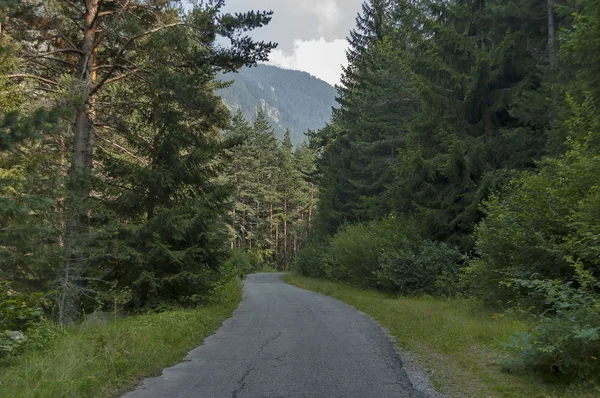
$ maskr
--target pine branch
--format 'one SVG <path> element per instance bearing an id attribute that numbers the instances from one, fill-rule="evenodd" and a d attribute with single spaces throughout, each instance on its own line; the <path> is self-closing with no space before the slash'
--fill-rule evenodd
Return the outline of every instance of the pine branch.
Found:
<path id="1" fill-rule="evenodd" d="M 76 4 L 69 0 L 61 0 L 66 3 L 72 8 L 76 11 L 84 15 L 84 11 L 77 6 Z"/>
<path id="2" fill-rule="evenodd" d="M 0 78 L 28 78 L 38 80 L 43 82 L 49 84 L 59 87 L 61 87 L 62 86 L 58 83 L 49 79 L 48 79 L 38 76 L 30 74 L 12 74 L 10 75 L 0 75 Z"/>
<path id="3" fill-rule="evenodd" d="M 120 145 L 103 137 L 99 134 L 96 131 L 96 137 L 101 139 L 102 141 L 106 142 L 115 147 L 126 153 L 138 161 L 143 164 L 149 163 L 145 160 L 139 157 L 127 149 Z"/>
<path id="4" fill-rule="evenodd" d="M 130 45 L 140 38 L 147 36 L 172 27 L 181 26 L 186 24 L 186 22 L 178 22 L 166 25 L 152 29 L 132 37 L 122 46 L 115 58 L 115 62 L 112 66 L 110 70 L 105 75 L 94 87 L 91 91 L 90 95 L 94 94 L 110 80 L 115 81 L 116 80 L 111 80 L 113 74 L 118 68 L 118 62 Z"/>

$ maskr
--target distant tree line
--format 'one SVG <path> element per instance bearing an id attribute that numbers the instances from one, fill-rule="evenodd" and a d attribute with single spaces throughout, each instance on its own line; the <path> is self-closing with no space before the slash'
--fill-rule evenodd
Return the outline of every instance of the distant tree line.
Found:
<path id="1" fill-rule="evenodd" d="M 285 132 L 283 140 L 279 141 L 274 130 L 263 111 L 259 111 L 255 122 L 251 125 L 245 118 L 240 110 L 233 118 L 231 128 L 226 134 L 226 138 L 242 143 L 231 150 L 227 175 L 232 184 L 237 187 L 236 199 L 232 216 L 232 225 L 234 237 L 231 247 L 244 251 L 256 251 L 265 261 L 275 263 L 278 268 L 285 268 L 291 259 L 299 250 L 307 232 L 314 220 L 317 201 L 317 190 L 314 178 L 316 152 L 305 143 L 295 148 L 292 142 L 289 130 Z"/>

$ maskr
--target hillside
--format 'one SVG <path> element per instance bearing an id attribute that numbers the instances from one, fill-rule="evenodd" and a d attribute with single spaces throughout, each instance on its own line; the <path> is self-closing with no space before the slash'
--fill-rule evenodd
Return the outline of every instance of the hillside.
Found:
<path id="1" fill-rule="evenodd" d="M 309 129 L 314 130 L 322 128 L 330 119 L 332 107 L 336 104 L 335 100 L 336 92 L 334 88 L 327 83 L 304 72 L 282 69 L 277 67 L 265 65 L 260 65 L 253 68 L 244 68 L 239 73 L 225 75 L 222 79 L 235 81 L 231 87 L 220 91 L 221 96 L 229 108 L 233 110 L 241 108 L 247 120 L 254 120 L 258 109 L 264 109 L 280 137 L 287 128 L 291 130 L 293 142 L 297 144 L 305 139 L 304 133 Z"/>

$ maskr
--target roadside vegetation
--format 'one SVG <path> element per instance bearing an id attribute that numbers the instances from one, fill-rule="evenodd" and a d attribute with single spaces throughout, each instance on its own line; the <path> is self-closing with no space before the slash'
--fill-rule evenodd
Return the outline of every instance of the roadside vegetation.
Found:
<path id="1" fill-rule="evenodd" d="M 266 60 L 275 43 L 254 41 L 245 34 L 270 23 L 272 12 L 258 11 L 226 14 L 223 0 L 193 3 L 182 1 L 7 1 L 0 1 L 0 395 L 8 397 L 112 396 L 179 360 L 230 315 L 240 298 L 240 277 L 273 264 L 273 255 L 259 247 L 258 254 L 235 252 L 237 217 L 243 214 L 237 207 L 246 164 L 228 167 L 253 137 L 266 140 L 277 153 L 268 161 L 289 166 L 296 161 L 290 138 L 280 143 L 263 115 L 254 126 L 237 118 L 232 124 L 230 112 L 216 93 L 229 85 L 219 77 Z M 285 225 L 286 256 L 299 238 L 294 223 L 297 217 L 270 207 L 273 225 Z M 242 122 L 250 130 L 241 132 L 234 127 Z M 288 210 L 297 208 L 286 195 Z M 250 170 L 256 173 L 262 163 Z"/>
<path id="2" fill-rule="evenodd" d="M 508 372 L 504 365 L 508 357 L 502 346 L 511 336 L 528 330 L 531 325 L 527 319 L 517 313 L 499 314 L 474 299 L 425 296 L 398 296 L 373 290 L 363 289 L 347 284 L 293 274 L 283 276 L 285 281 L 296 286 L 330 296 L 345 302 L 373 317 L 394 336 L 402 352 L 429 376 L 437 390 L 449 397 L 541 397 L 591 398 L 600 396 L 600 383 L 592 383 L 575 385 L 557 384 L 551 377 L 541 378 L 526 372 Z"/>
<path id="3" fill-rule="evenodd" d="M 441 390 L 452 389 L 452 385 L 479 385 L 483 390 L 463 391 L 467 396 L 542 396 L 546 394 L 597 396 L 600 371 L 600 97 L 599 87 L 600 3 L 594 0 L 545 1 L 402 1 L 366 0 L 349 39 L 348 63 L 338 93 L 339 106 L 327 127 L 311 135 L 311 145 L 319 150 L 317 169 L 319 192 L 316 219 L 295 260 L 295 271 L 307 277 L 326 279 L 333 283 L 294 278 L 299 283 L 333 294 L 371 314 L 392 329 L 402 345 L 424 355 L 431 364 L 436 357 L 451 379 L 435 374 Z"/>
<path id="4" fill-rule="evenodd" d="M 226 318 L 230 317 L 241 299 L 241 280 L 235 279 L 221 287 L 206 305 L 192 309 L 175 309 L 162 312 L 101 321 L 97 320 L 64 327 L 47 323 L 38 326 L 38 330 L 30 339 L 35 340 L 42 333 L 44 338 L 26 348 L 22 354 L 10 356 L 0 359 L 0 397 L 116 397 L 137 385 L 143 378 L 160 375 L 162 369 L 180 362 L 190 350 L 200 345 L 204 338 L 216 330 Z"/>

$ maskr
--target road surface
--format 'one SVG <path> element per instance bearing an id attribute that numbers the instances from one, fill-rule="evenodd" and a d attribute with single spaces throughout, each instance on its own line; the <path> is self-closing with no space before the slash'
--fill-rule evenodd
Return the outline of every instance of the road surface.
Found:
<path id="1" fill-rule="evenodd" d="M 256 274 L 248 277 L 245 283 L 244 299 L 232 317 L 212 336 L 206 339 L 203 345 L 190 352 L 185 361 L 164 371 L 160 377 L 148 379 L 135 391 L 127 394 L 125 398 L 272 398 L 276 397 L 295 398 L 321 398 L 350 397 L 363 398 L 410 397 L 421 398 L 427 396 L 413 387 L 392 344 L 381 328 L 370 318 L 342 302 L 286 284 L 280 278 L 280 274 Z"/>

